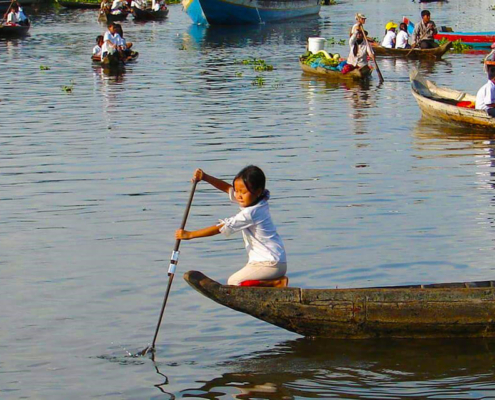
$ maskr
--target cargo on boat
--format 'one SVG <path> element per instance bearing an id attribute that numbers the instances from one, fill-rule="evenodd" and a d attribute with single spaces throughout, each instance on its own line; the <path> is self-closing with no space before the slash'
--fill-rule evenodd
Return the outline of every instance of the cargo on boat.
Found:
<path id="1" fill-rule="evenodd" d="M 300 66 L 303 72 L 324 77 L 328 79 L 335 80 L 349 81 L 350 80 L 355 81 L 364 80 L 370 77 L 372 72 L 371 68 L 367 66 L 362 67 L 358 69 L 355 69 L 345 74 L 340 71 L 336 71 L 322 67 L 318 67 L 314 68 L 301 62 L 300 61 Z"/>
<path id="2" fill-rule="evenodd" d="M 495 337 L 495 282 L 491 281 L 480 282 L 351 289 L 306 289 L 293 287 L 279 288 L 246 287 L 222 285 L 197 271 L 189 271 L 183 276 L 189 285 L 205 296 L 222 305 L 247 314 L 293 332 L 310 337 L 322 337 L 348 339 L 361 339 L 381 337 L 408 338 L 464 337 Z"/>

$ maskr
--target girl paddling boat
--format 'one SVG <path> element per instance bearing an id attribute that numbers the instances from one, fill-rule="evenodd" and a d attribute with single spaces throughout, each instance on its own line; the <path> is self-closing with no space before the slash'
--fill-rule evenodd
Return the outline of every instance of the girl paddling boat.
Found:
<path id="1" fill-rule="evenodd" d="M 241 170 L 234 179 L 232 185 L 210 175 L 199 169 L 194 172 L 193 180 L 207 182 L 219 190 L 228 194 L 231 201 L 239 203 L 240 212 L 235 216 L 221 220 L 219 224 L 195 231 L 177 230 L 175 236 L 178 240 L 187 240 L 216 235 L 222 233 L 227 237 L 237 232 L 242 232 L 248 256 L 248 264 L 228 278 L 228 284 L 242 286 L 265 286 L 282 287 L 287 286 L 288 280 L 285 276 L 287 268 L 286 252 L 282 241 L 271 218 L 268 203 L 269 191 L 265 189 L 266 178 L 262 170 L 258 167 L 251 165 Z"/>

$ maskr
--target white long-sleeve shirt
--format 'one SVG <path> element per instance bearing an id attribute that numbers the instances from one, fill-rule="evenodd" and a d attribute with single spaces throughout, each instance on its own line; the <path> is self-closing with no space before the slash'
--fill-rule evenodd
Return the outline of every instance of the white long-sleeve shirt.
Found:
<path id="1" fill-rule="evenodd" d="M 357 37 L 358 31 L 356 31 L 351 37 L 349 41 L 350 48 L 350 52 L 347 61 L 348 64 L 359 67 L 359 68 L 368 65 L 368 54 L 371 58 L 372 54 L 371 50 L 364 40 L 361 44 L 357 44 Z M 354 44 L 358 47 L 356 56 L 354 54 Z"/>

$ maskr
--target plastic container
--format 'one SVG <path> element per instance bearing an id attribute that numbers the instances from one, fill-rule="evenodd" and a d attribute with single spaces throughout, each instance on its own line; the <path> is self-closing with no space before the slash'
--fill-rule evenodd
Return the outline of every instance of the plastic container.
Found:
<path id="1" fill-rule="evenodd" d="M 321 50 L 324 50 L 326 40 L 325 38 L 317 37 L 309 37 L 308 40 L 308 51 L 313 52 L 311 53 L 316 53 Z"/>

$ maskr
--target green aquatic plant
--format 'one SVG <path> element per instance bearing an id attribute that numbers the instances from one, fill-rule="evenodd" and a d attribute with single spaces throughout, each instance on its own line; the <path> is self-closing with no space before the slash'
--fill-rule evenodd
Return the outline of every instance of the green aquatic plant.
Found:
<path id="1" fill-rule="evenodd" d="M 64 92 L 69 94 L 73 92 L 74 85 L 72 84 L 70 85 L 64 85 L 63 84 L 62 89 Z"/>
<path id="2" fill-rule="evenodd" d="M 238 60 L 236 62 L 237 64 L 248 65 L 253 66 L 253 69 L 257 72 L 269 71 L 273 71 L 273 65 L 267 64 L 265 60 L 261 59 L 251 58 L 250 59 Z"/>
<path id="3" fill-rule="evenodd" d="M 252 85 L 255 86 L 261 87 L 265 85 L 265 80 L 262 76 L 258 76 L 253 80 Z"/>
<path id="4" fill-rule="evenodd" d="M 49 70 L 52 69 L 48 66 L 44 65 L 40 65 L 40 70 Z"/>
<path id="5" fill-rule="evenodd" d="M 241 72 L 236 72 L 235 75 L 237 77 L 242 77 L 243 75 L 243 73 Z"/>
<path id="6" fill-rule="evenodd" d="M 327 43 L 330 45 L 344 45 L 346 44 L 346 40 L 344 39 L 337 40 L 333 37 L 327 39 Z"/>
<path id="7" fill-rule="evenodd" d="M 460 39 L 453 42 L 452 41 L 453 46 L 452 48 L 455 53 L 461 53 L 466 50 L 472 49 L 472 46 L 462 43 L 462 41 Z"/>

